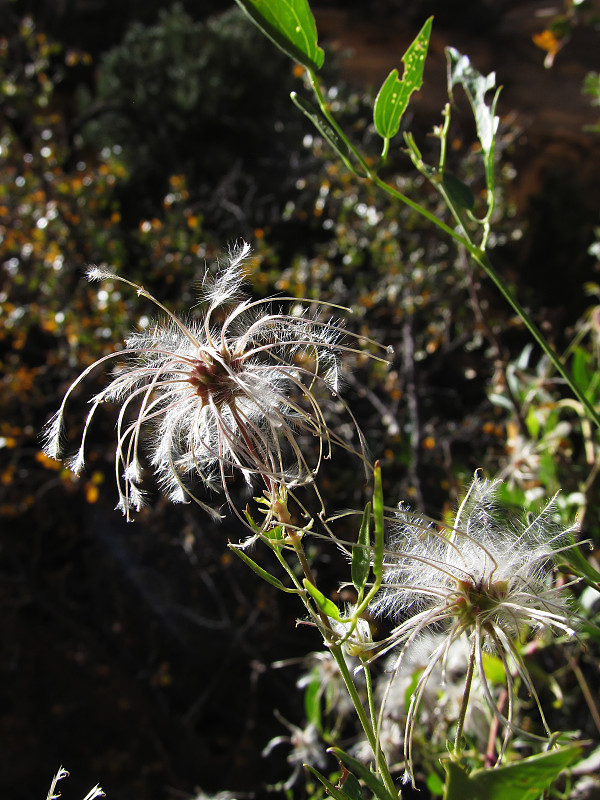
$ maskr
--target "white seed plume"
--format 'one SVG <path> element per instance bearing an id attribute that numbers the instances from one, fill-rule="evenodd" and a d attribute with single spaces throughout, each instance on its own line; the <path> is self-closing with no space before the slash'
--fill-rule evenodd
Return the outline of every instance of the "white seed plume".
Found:
<path id="1" fill-rule="evenodd" d="M 493 712 L 505 726 L 505 736 L 499 755 L 500 761 L 511 732 L 520 731 L 513 719 L 515 691 L 513 674 L 518 674 L 536 702 L 546 734 L 550 733 L 531 678 L 517 645 L 533 632 L 545 629 L 569 636 L 573 634 L 573 619 L 566 602 L 552 583 L 552 569 L 557 553 L 572 546 L 572 529 L 558 530 L 552 518 L 553 499 L 536 515 L 514 521 L 496 502 L 498 483 L 484 480 L 476 475 L 450 529 L 444 529 L 402 510 L 398 513 L 384 564 L 384 586 L 372 605 L 373 612 L 399 621 L 378 656 L 399 645 L 400 649 L 395 668 L 399 669 L 406 652 L 427 631 L 445 630 L 445 635 L 433 652 L 414 690 L 408 710 L 404 740 L 406 779 L 413 781 L 412 734 L 428 681 L 439 664 L 445 665 L 452 646 L 460 636 L 467 636 L 483 693 Z M 498 709 L 485 675 L 482 658 L 486 650 L 494 653 L 503 663 L 507 684 L 508 710 L 506 716 Z"/>
<path id="2" fill-rule="evenodd" d="M 195 496 L 195 484 L 224 491 L 229 501 L 228 477 L 237 470 L 250 482 L 258 475 L 269 489 L 278 484 L 288 487 L 312 481 L 323 457 L 327 457 L 332 443 L 355 450 L 328 428 L 320 398 L 337 394 L 340 380 L 340 355 L 358 350 L 341 342 L 347 336 L 340 323 L 273 310 L 272 300 L 253 301 L 240 294 L 244 280 L 243 264 L 250 251 L 246 243 L 232 249 L 215 276 L 205 275 L 199 300 L 204 309 L 201 319 L 185 321 L 175 316 L 141 286 L 94 266 L 87 272 L 90 280 L 116 279 L 131 286 L 160 309 L 165 317 L 127 339 L 125 349 L 99 359 L 85 370 L 68 389 L 59 409 L 44 430 L 44 452 L 54 458 L 60 457 L 66 403 L 76 387 L 97 367 L 114 358 L 122 362 L 108 386 L 92 398 L 78 453 L 66 463 L 78 474 L 84 466 L 87 431 L 98 407 L 107 401 L 119 404 L 115 466 L 120 508 L 129 519 L 131 510 L 143 507 L 141 441 L 145 439 L 150 461 L 167 496 L 174 501 L 194 500 L 209 512 L 216 513 Z M 307 435 L 319 442 L 314 462 L 310 463 L 300 439 Z"/>

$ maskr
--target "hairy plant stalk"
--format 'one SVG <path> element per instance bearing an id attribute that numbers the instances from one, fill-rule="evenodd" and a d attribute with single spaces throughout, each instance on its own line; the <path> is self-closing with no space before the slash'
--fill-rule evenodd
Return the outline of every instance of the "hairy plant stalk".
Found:
<path id="1" fill-rule="evenodd" d="M 341 645 L 331 645 L 329 649 L 338 667 L 363 729 L 375 758 L 377 769 L 384 784 L 393 797 L 397 797 L 398 793 L 394 785 L 385 757 L 382 752 L 373 726 L 365 710 L 347 665 Z"/>
<path id="2" fill-rule="evenodd" d="M 367 693 L 368 704 L 372 727 L 374 731 L 377 731 L 377 718 L 374 699 L 372 677 L 369 665 L 365 661 L 361 659 L 362 663 L 362 667 L 365 677 Z M 380 746 L 379 737 L 377 736 L 378 749 Z"/>

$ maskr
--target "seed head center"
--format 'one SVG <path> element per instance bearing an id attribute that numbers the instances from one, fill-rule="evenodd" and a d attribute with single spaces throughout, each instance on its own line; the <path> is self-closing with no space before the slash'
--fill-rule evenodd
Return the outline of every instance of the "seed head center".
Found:
<path id="1" fill-rule="evenodd" d="M 208 356 L 196 361 L 189 371 L 187 380 L 195 390 L 203 405 L 211 400 L 218 405 L 232 402 L 235 396 L 241 392 L 232 372 L 239 368 L 239 359 L 234 359 L 229 363 Z"/>
<path id="2" fill-rule="evenodd" d="M 476 620 L 484 618 L 497 609 L 505 599 L 508 591 L 508 582 L 504 580 L 494 581 L 490 578 L 484 578 L 477 581 L 463 580 L 459 581 L 457 587 L 457 596 L 455 601 L 458 614 L 466 625 L 475 624 Z"/>

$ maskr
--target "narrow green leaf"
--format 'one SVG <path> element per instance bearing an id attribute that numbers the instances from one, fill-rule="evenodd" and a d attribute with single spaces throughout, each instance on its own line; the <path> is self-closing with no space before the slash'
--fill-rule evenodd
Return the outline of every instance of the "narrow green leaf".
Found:
<path id="1" fill-rule="evenodd" d="M 258 525 L 254 521 L 248 509 L 244 509 L 243 513 L 247 521 L 252 529 L 256 533 L 260 533 L 260 529 Z"/>
<path id="2" fill-rule="evenodd" d="M 381 577 L 384 552 L 384 508 L 381 469 L 378 461 L 375 465 L 374 478 L 373 507 L 374 517 L 375 536 L 373 556 L 373 572 L 376 577 Z"/>
<path id="3" fill-rule="evenodd" d="M 356 174 L 356 171 L 350 161 L 350 153 L 346 144 L 336 131 L 322 115 L 318 109 L 305 99 L 293 92 L 290 95 L 293 102 L 310 120 L 320 133 L 343 160 L 347 167 Z"/>
<path id="4" fill-rule="evenodd" d="M 336 786 L 313 767 L 305 763 L 305 768 L 313 774 L 322 784 L 326 789 L 328 794 L 336 800 L 355 800 L 342 789 Z"/>
<path id="5" fill-rule="evenodd" d="M 352 556 L 351 575 L 353 584 L 361 596 L 366 584 L 370 572 L 369 526 L 371 510 L 371 506 L 368 502 L 364 511 L 356 545 L 352 547 Z"/>
<path id="6" fill-rule="evenodd" d="M 271 541 L 280 541 L 283 537 L 284 526 L 278 525 L 265 531 L 261 531 L 261 534 L 267 539 Z"/>
<path id="7" fill-rule="evenodd" d="M 309 69 L 319 70 L 324 60 L 324 51 L 318 46 L 316 24 L 307 0 L 239 0 L 235 0 L 263 33 L 291 58 Z"/>
<path id="8" fill-rule="evenodd" d="M 573 354 L 572 372 L 574 380 L 582 391 L 586 391 L 589 386 L 591 381 L 592 375 L 589 368 L 590 358 L 589 354 L 582 347 L 576 347 Z"/>
<path id="9" fill-rule="evenodd" d="M 364 782 L 378 800 L 398 800 L 398 796 L 392 796 L 383 783 L 362 763 L 337 747 L 331 747 L 328 751 L 336 756 L 345 767 Z M 461 800 L 465 800 L 464 796 Z"/>
<path id="10" fill-rule="evenodd" d="M 284 592 L 297 594 L 298 590 L 291 588 L 287 588 L 280 580 L 273 576 L 261 567 L 236 546 L 229 544 L 228 547 L 233 552 L 257 574 L 261 578 L 276 588 Z"/>
<path id="11" fill-rule="evenodd" d="M 561 772 L 581 757 L 581 745 L 572 744 L 493 769 L 479 769 L 468 773 L 456 762 L 450 760 L 442 762 L 447 774 L 447 780 L 444 800 L 527 800 L 536 800 L 548 788 Z"/>
<path id="12" fill-rule="evenodd" d="M 322 728 L 321 695 L 320 676 L 317 670 L 312 671 L 310 681 L 306 687 L 304 694 L 304 705 L 307 722 L 312 723 L 320 732 Z"/>
<path id="13" fill-rule="evenodd" d="M 429 18 L 402 58 L 404 66 L 403 78 L 399 80 L 399 73 L 397 69 L 392 70 L 382 85 L 377 95 L 374 106 L 373 117 L 376 130 L 382 138 L 389 139 L 396 135 L 400 126 L 401 119 L 409 103 L 411 95 L 421 88 L 424 66 L 430 38 L 433 18 Z"/>
<path id="14" fill-rule="evenodd" d="M 495 134 L 499 123 L 499 118 L 494 114 L 498 93 L 496 93 L 490 105 L 486 104 L 485 97 L 486 93 L 495 88 L 495 73 L 484 76 L 473 67 L 468 57 L 459 53 L 455 48 L 449 47 L 446 50 L 448 69 L 448 91 L 451 97 L 454 86 L 459 84 L 463 87 L 472 108 L 476 124 L 478 138 L 486 155 L 492 152 Z"/>
<path id="15" fill-rule="evenodd" d="M 321 611 L 327 616 L 339 621 L 340 617 L 339 609 L 335 603 L 324 595 L 320 590 L 311 583 L 308 579 L 304 578 L 303 580 L 303 584 L 306 590 Z"/>
<path id="16" fill-rule="evenodd" d="M 475 198 L 470 188 L 453 174 L 444 171 L 442 180 L 442 184 L 447 194 L 454 204 L 466 210 L 472 210 L 475 204 Z"/>

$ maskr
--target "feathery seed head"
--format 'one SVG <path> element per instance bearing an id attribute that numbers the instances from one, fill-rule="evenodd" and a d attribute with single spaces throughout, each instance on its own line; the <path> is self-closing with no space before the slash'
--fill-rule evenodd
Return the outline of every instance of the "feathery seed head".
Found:
<path id="1" fill-rule="evenodd" d="M 414 691 L 406 723 L 405 750 L 408 777 L 412 779 L 411 735 L 419 705 L 432 672 L 438 662 L 444 662 L 452 645 L 463 635 L 468 637 L 484 694 L 495 715 L 504 723 L 506 732 L 500 758 L 511 732 L 518 729 L 513 721 L 514 689 L 513 673 L 515 669 L 536 702 L 547 734 L 548 730 L 533 684 L 517 644 L 533 631 L 544 629 L 572 636 L 574 624 L 567 604 L 550 581 L 556 553 L 570 546 L 570 530 L 558 530 L 552 518 L 553 500 L 536 515 L 520 520 L 512 519 L 499 505 L 496 498 L 498 481 L 489 482 L 476 475 L 450 529 L 443 529 L 405 511 L 399 511 L 388 545 L 389 549 L 384 564 L 384 586 L 372 605 L 372 612 L 391 617 L 399 622 L 378 655 L 400 645 L 397 669 L 409 647 L 428 631 L 446 630 L 445 636 L 434 652 Z M 509 706 L 506 718 L 497 709 L 483 669 L 483 652 L 492 651 L 502 662 L 506 676 Z"/>
<path id="2" fill-rule="evenodd" d="M 68 463 L 78 473 L 83 467 L 87 432 L 98 406 L 107 402 L 120 404 L 115 462 L 120 509 L 127 515 L 144 504 L 145 498 L 139 486 L 143 470 L 139 453 L 142 436 L 148 445 L 149 458 L 164 491 L 174 501 L 194 500 L 214 514 L 194 493 L 194 483 L 225 491 L 228 500 L 228 477 L 238 470 L 249 484 L 256 475 L 268 486 L 301 484 L 312 481 L 322 458 L 326 457 L 333 442 L 355 451 L 327 426 L 319 394 L 329 397 L 338 390 L 341 353 L 357 351 L 342 341 L 343 329 L 339 322 L 321 320 L 306 313 L 295 315 L 273 310 L 271 301 L 253 301 L 242 298 L 243 264 L 250 250 L 246 243 L 231 249 L 226 265 L 219 264 L 217 274 L 203 279 L 200 299 L 203 311 L 199 320 L 185 321 L 175 316 L 142 287 L 104 269 L 90 268 L 89 280 L 113 279 L 128 285 L 155 304 L 166 317 L 127 339 L 125 349 L 100 359 L 86 369 L 69 388 L 58 411 L 44 431 L 44 451 L 54 458 L 60 456 L 65 404 L 76 387 L 97 367 L 114 358 L 121 362 L 108 386 L 92 398 L 79 451 Z M 316 438 L 320 443 L 316 457 L 311 463 L 299 441 L 300 437 Z"/>
<path id="3" fill-rule="evenodd" d="M 557 530 L 552 518 L 553 500 L 534 517 L 517 521 L 499 507 L 496 498 L 498 481 L 491 482 L 475 476 L 450 530 L 443 530 L 429 522 L 402 510 L 397 514 L 395 531 L 391 534 L 385 568 L 385 586 L 374 604 L 374 610 L 397 618 L 405 616 L 413 609 L 443 608 L 445 615 L 457 616 L 465 629 L 501 619 L 501 625 L 515 637 L 528 627 L 546 627 L 551 621 L 543 612 L 547 603 L 558 609 L 564 609 L 564 603 L 548 585 L 555 553 L 568 545 L 570 530 Z"/>

